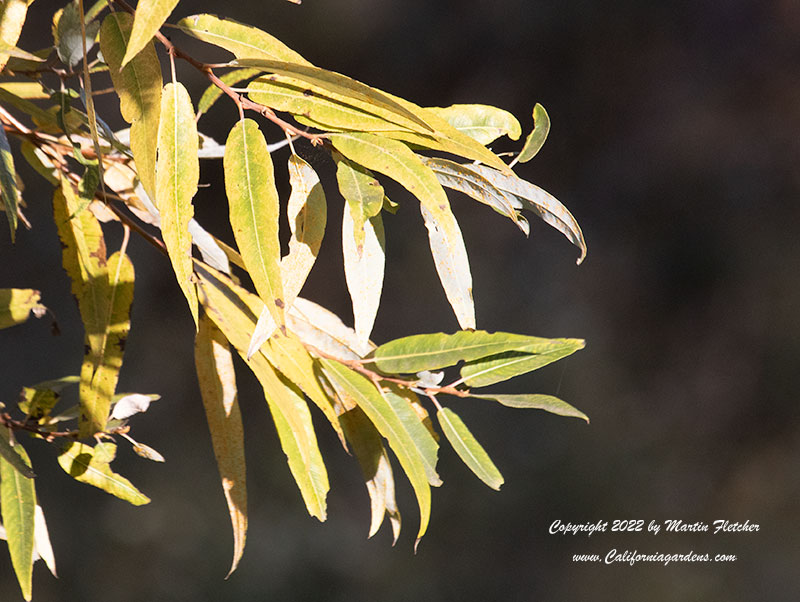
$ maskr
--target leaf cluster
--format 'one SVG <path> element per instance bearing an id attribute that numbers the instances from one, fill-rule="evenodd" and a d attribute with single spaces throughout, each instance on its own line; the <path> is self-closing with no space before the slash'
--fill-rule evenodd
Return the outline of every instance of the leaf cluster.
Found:
<path id="1" fill-rule="evenodd" d="M 17 406 L 0 412 L 0 505 L 11 557 L 24 597 L 30 599 L 32 562 L 41 556 L 55 574 L 55 563 L 34 484 L 34 472 L 18 435 L 58 444 L 58 463 L 69 476 L 137 505 L 151 500 L 110 467 L 122 438 L 142 457 L 163 462 L 158 451 L 131 438 L 130 417 L 147 410 L 157 396 L 117 392 L 134 295 L 135 269 L 126 251 L 132 234 L 164 253 L 195 323 L 195 358 L 197 375 L 234 536 L 233 572 L 244 549 L 247 530 L 247 495 L 242 416 L 238 404 L 233 352 L 239 355 L 260 382 L 288 464 L 309 514 L 324 522 L 330 481 L 311 417 L 318 410 L 359 465 L 371 504 L 370 537 L 388 519 L 396 542 L 402 520 L 395 496 L 395 460 L 413 487 L 420 510 L 416 542 L 427 532 L 432 488 L 443 484 L 436 467 L 442 436 L 480 480 L 496 490 L 504 483 L 501 473 L 454 409 L 453 400 L 468 398 L 587 419 L 580 411 L 553 396 L 500 394 L 480 389 L 530 372 L 582 349 L 584 342 L 477 330 L 468 252 L 446 190 L 460 192 L 499 213 L 529 235 L 528 211 L 558 230 L 586 256 L 586 244 L 576 220 L 555 197 L 519 177 L 511 168 L 536 156 L 549 132 L 549 118 L 541 105 L 534 106 L 534 128 L 510 164 L 486 147 L 503 135 L 517 141 L 523 133 L 519 121 L 505 110 L 485 105 L 421 106 L 311 63 L 265 31 L 213 15 L 199 14 L 167 24 L 178 0 L 141 0 L 134 12 L 124 1 L 70 2 L 53 15 L 53 44 L 44 49 L 22 50 L 19 38 L 29 1 L 9 0 L 0 7 L 0 191 L 12 241 L 27 218 L 15 162 L 24 159 L 53 186 L 52 207 L 64 263 L 86 332 L 81 374 L 24 388 Z M 387 234 L 382 216 L 411 204 L 421 212 L 438 277 L 461 329 L 454 333 L 417 334 L 377 345 L 370 340 L 383 289 Z M 352 300 L 353 326 L 301 294 L 327 229 L 329 198 L 345 200 L 341 229 L 345 280 Z M 235 246 L 226 244 L 195 220 L 192 201 L 198 189 L 200 159 L 223 159 L 224 189 Z M 35 289 L 1 289 L 0 328 L 12 327 L 47 311 Z M 202 116 L 222 98 L 235 104 L 240 115 L 222 145 L 201 132 Z M 325 189 L 313 167 L 294 151 L 296 139 L 305 138 L 332 158 L 336 171 L 335 190 Z M 128 127 L 114 132 L 94 110 L 94 95 L 113 91 Z M 174 61 L 185 60 L 208 79 L 208 88 L 196 103 L 175 73 Z M 277 192 L 273 152 L 288 144 L 291 193 L 284 201 Z M 198 39 L 218 49 L 220 63 L 203 63 L 180 49 L 180 35 Z M 382 182 L 388 177 L 414 197 L 399 204 L 388 199 Z M 104 234 L 112 227 L 124 232 L 122 247 L 109 254 Z M 281 254 L 280 216 L 289 218 L 289 253 Z M 74 405 L 61 409 L 61 396 L 78 388 Z M 169 58 L 170 71 L 162 72 L 161 51 Z M 278 139 L 268 144 L 264 131 Z M 174 28 L 169 39 L 160 30 Z"/>

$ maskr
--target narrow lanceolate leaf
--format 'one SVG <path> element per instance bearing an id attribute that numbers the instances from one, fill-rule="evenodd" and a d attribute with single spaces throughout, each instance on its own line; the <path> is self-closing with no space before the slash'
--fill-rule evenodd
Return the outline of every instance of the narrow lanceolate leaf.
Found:
<path id="1" fill-rule="evenodd" d="M 503 477 L 484 449 L 478 442 L 457 414 L 449 408 L 440 408 L 437 413 L 437 417 L 443 432 L 461 459 L 482 481 L 495 490 L 499 490 L 504 481 Z"/>
<path id="2" fill-rule="evenodd" d="M 529 182 L 514 176 L 510 176 L 483 165 L 475 165 L 470 167 L 488 180 L 498 189 L 507 194 L 514 204 L 514 209 L 526 209 L 535 213 L 544 221 L 561 232 L 576 246 L 580 249 L 581 254 L 576 263 L 580 264 L 586 256 L 586 244 L 580 227 L 575 219 L 565 206 L 547 192 Z"/>
<path id="3" fill-rule="evenodd" d="M 294 385 L 274 372 L 266 362 L 256 374 L 262 384 L 267 401 L 278 433 L 282 448 L 287 457 L 289 467 L 301 493 L 309 513 L 321 521 L 326 521 L 326 498 L 329 487 L 327 472 L 317 444 L 310 413 L 302 394 Z"/>
<path id="4" fill-rule="evenodd" d="M 140 0 L 137 5 L 132 29 L 125 54 L 122 63 L 122 67 L 127 64 L 150 42 L 169 16 L 179 0 Z"/>
<path id="5" fill-rule="evenodd" d="M 120 70 L 129 39 L 133 22 L 133 17 L 121 11 L 110 13 L 103 22 L 100 32 L 100 46 L 116 91 L 120 99 L 120 110 L 124 119 L 131 124 L 130 135 L 130 145 L 136 164 L 138 176 L 149 196 L 155 199 L 156 191 L 155 178 L 156 156 L 156 147 L 152 142 L 157 139 L 162 89 L 162 77 L 160 64 L 153 43 L 149 41 L 134 58 Z"/>
<path id="6" fill-rule="evenodd" d="M 40 292 L 32 289 L 0 289 L 0 329 L 23 323 L 27 320 L 32 311 L 37 317 L 42 315 L 46 308 L 39 303 L 40 299 Z"/>
<path id="7" fill-rule="evenodd" d="M 158 152 L 156 176 L 156 203 L 160 213 L 162 234 L 178 283 L 188 302 L 195 325 L 198 321 L 197 295 L 192 280 L 191 236 L 188 230 L 189 223 L 193 216 L 192 199 L 197 190 L 199 178 L 198 137 L 194 114 L 189 94 L 181 83 L 167 83 L 162 94 L 158 135 Z"/>
<path id="8" fill-rule="evenodd" d="M 288 324 L 290 331 L 298 336 L 307 346 L 311 346 L 332 356 L 343 359 L 359 359 L 371 351 L 375 347 L 371 342 L 363 346 L 356 335 L 354 330 L 343 323 L 337 315 L 317 304 L 299 296 L 295 301 L 288 315 Z"/>
<path id="9" fill-rule="evenodd" d="M 389 458 L 378 431 L 360 407 L 354 407 L 341 415 L 340 420 L 346 437 L 362 471 L 370 499 L 371 507 L 371 519 L 368 537 L 372 537 L 379 529 L 386 514 L 388 514 L 392 525 L 394 541 L 393 546 L 399 538 L 401 519 L 396 503 L 394 478 Z"/>
<path id="10" fill-rule="evenodd" d="M 20 36 L 21 31 L 26 19 L 27 9 L 33 0 L 6 0 L 0 4 L 0 43 L 4 48 L 0 53 L 0 71 L 4 68 L 11 54 L 10 50 L 15 47 Z"/>
<path id="11" fill-rule="evenodd" d="M 197 14 L 180 20 L 177 26 L 187 34 L 227 50 L 240 59 L 247 58 L 257 58 L 308 64 L 300 55 L 272 36 L 263 31 L 251 26 L 240 23 L 230 19 L 225 19 L 209 14 Z"/>
<path id="12" fill-rule="evenodd" d="M 514 206 L 513 199 L 509 198 L 507 194 L 494 187 L 486 178 L 472 170 L 470 166 L 457 163 L 446 159 L 425 157 L 419 156 L 423 163 L 432 170 L 441 184 L 446 187 L 463 193 L 486 205 L 515 222 L 525 234 L 529 235 L 529 228 L 527 222 L 521 221 Z"/>
<path id="13" fill-rule="evenodd" d="M 19 193 L 16 182 L 16 174 L 13 157 L 11 151 L 4 127 L 0 126 L 0 195 L 3 199 L 5 213 L 9 224 L 12 242 L 14 242 L 18 219 L 18 203 Z"/>
<path id="14" fill-rule="evenodd" d="M 106 306 L 102 311 L 106 319 L 97 349 L 86 357 L 81 372 L 80 396 L 81 404 L 81 430 L 83 436 L 90 436 L 105 429 L 111 406 L 111 400 L 114 394 L 123 360 L 125 344 L 130 328 L 130 309 L 134 292 L 134 268 L 128 256 L 116 253 L 108 259 L 108 280 L 107 297 L 104 301 Z"/>
<path id="15" fill-rule="evenodd" d="M 345 276 L 352 303 L 356 334 L 363 345 L 367 344 L 373 327 L 379 306 L 383 283 L 385 260 L 385 237 L 382 219 L 380 214 L 362 221 L 360 227 L 354 223 L 352 212 L 346 207 L 343 213 L 342 240 Z"/>
<path id="16" fill-rule="evenodd" d="M 415 492 L 420 510 L 420 525 L 417 537 L 417 542 L 425 534 L 430 517 L 431 493 L 424 460 L 420 455 L 415 443 L 391 404 L 381 395 L 372 382 L 336 361 L 321 359 L 324 372 L 340 396 L 348 398 L 361 408 L 380 433 L 385 437 L 401 464 Z"/>
<path id="17" fill-rule="evenodd" d="M 83 57 L 84 43 L 88 54 L 88 52 L 94 45 L 99 23 L 95 22 L 86 22 L 83 28 L 85 32 L 85 43 L 81 23 L 82 16 L 79 12 L 79 6 L 77 2 L 71 2 L 65 6 L 61 12 L 57 14 L 57 20 L 53 26 L 53 35 L 58 56 L 63 63 L 70 67 L 76 65 Z"/>
<path id="18" fill-rule="evenodd" d="M 374 107 L 378 110 L 395 114 L 415 124 L 417 131 L 432 133 L 433 129 L 414 111 L 381 91 L 341 74 L 316 67 L 309 64 L 294 63 L 277 60 L 253 59 L 238 59 L 235 64 L 242 67 L 253 67 L 260 68 L 266 72 L 290 77 L 321 88 L 330 92 Z"/>
<path id="19" fill-rule="evenodd" d="M 337 157 L 337 181 L 340 193 L 347 202 L 352 221 L 356 230 L 355 243 L 359 248 L 364 244 L 364 238 L 362 228 L 366 220 L 379 214 L 382 209 L 385 196 L 384 190 L 373 174 L 366 169 L 344 158 Z"/>
<path id="20" fill-rule="evenodd" d="M 36 476 L 28 464 L 25 462 L 15 448 L 19 446 L 12 447 L 6 437 L 0 436 L 0 457 L 14 469 L 24 477 L 30 479 L 34 478 Z"/>
<path id="21" fill-rule="evenodd" d="M 538 352 L 511 351 L 467 362 L 461 369 L 461 375 L 463 382 L 472 387 L 486 386 L 507 380 L 540 368 L 565 357 L 584 347 L 584 341 L 576 339 L 553 339 L 549 347 L 540 347 Z"/>
<path id="22" fill-rule="evenodd" d="M 3 456 L 0 456 L 0 507 L 2 511 L 2 523 L 5 528 L 12 564 L 25 600 L 31 600 L 32 574 L 34 543 L 36 494 L 33 480 L 25 476 Z M 12 453 L 17 454 L 20 460 L 30 471 L 30 460 L 26 451 L 17 443 L 12 449 Z M 0 436 L 5 444 L 9 445 L 9 430 L 0 426 Z"/>
<path id="23" fill-rule="evenodd" d="M 125 478 L 113 472 L 110 467 L 110 463 L 116 455 L 116 445 L 109 442 L 98 443 L 95 447 L 79 442 L 74 441 L 65 444 L 58 458 L 59 464 L 65 472 L 78 481 L 94 486 L 134 505 L 141 505 L 149 503 L 150 499 L 144 495 Z"/>
<path id="24" fill-rule="evenodd" d="M 533 110 L 534 129 L 526 139 L 525 143 L 517 159 L 518 162 L 523 163 L 529 161 L 537 154 L 544 144 L 548 135 L 550 128 L 550 122 L 548 114 L 541 104 L 537 103 Z"/>
<path id="25" fill-rule="evenodd" d="M 502 332 L 491 333 L 484 331 L 460 331 L 453 334 L 438 333 L 414 335 L 393 340 L 378 347 L 372 356 L 378 369 L 388 373 L 415 373 L 425 370 L 435 370 L 454 365 L 460 361 L 469 361 L 513 350 L 529 353 L 548 353 L 561 349 L 566 345 L 583 345 L 583 341 L 567 339 L 548 339 Z M 572 347 L 573 351 L 581 347 Z"/>
<path id="26" fill-rule="evenodd" d="M 195 343 L 195 360 L 199 385 L 219 471 L 232 525 L 234 545 L 233 561 L 228 576 L 235 570 L 244 550 L 247 530 L 247 500 L 243 426 L 238 401 L 233 361 L 227 341 L 223 334 L 205 315 L 201 319 Z"/>
<path id="27" fill-rule="evenodd" d="M 263 304 L 256 296 L 235 284 L 226 276 L 198 263 L 197 270 L 200 281 L 201 300 L 209 316 L 243 358 L 260 382 L 279 431 L 281 443 L 310 514 L 321 520 L 325 519 L 325 499 L 328 488 L 327 473 L 320 454 L 308 407 L 299 391 L 292 384 L 276 373 L 264 354 L 258 353 L 247 359 L 246 353 L 256 318 Z"/>
<path id="28" fill-rule="evenodd" d="M 562 416 L 579 418 L 589 422 L 588 416 L 568 403 L 554 396 L 541 394 L 479 394 L 471 393 L 471 397 L 496 401 L 506 406 L 514 408 L 533 409 L 538 409 Z"/>
<path id="29" fill-rule="evenodd" d="M 236 241 L 248 272 L 259 295 L 267 307 L 276 324 L 284 325 L 284 301 L 280 266 L 279 213 L 279 199 L 275 184 L 273 166 L 264 137 L 255 121 L 245 119 L 234 126 L 227 139 L 224 159 L 225 185 L 229 204 L 231 224 Z"/>
<path id="30" fill-rule="evenodd" d="M 57 577 L 55 557 L 50 540 L 49 534 L 43 511 L 40 505 L 37 504 L 35 509 L 34 530 L 34 558 L 37 554 L 43 560 L 53 576 Z"/>
<path id="31" fill-rule="evenodd" d="M 287 205 L 287 216 L 291 232 L 288 254 L 281 259 L 280 266 L 284 302 L 286 307 L 290 307 L 301 290 L 318 256 L 325 230 L 327 217 L 327 206 L 325 196 L 318 176 L 311 166 L 298 156 L 293 154 L 288 161 L 289 178 L 292 190 Z M 246 357 L 251 357 L 273 333 L 277 326 L 265 304 L 252 336 Z"/>
<path id="32" fill-rule="evenodd" d="M 501 136 L 506 135 L 512 140 L 517 140 L 521 134 L 521 126 L 513 114 L 501 109 L 492 106 L 475 104 L 457 104 L 445 108 L 433 107 L 427 109 L 445 120 L 458 130 L 485 145 L 489 144 Z"/>
<path id="33" fill-rule="evenodd" d="M 401 184 L 419 199 L 428 230 L 431 249 L 439 276 L 448 299 L 462 329 L 475 328 L 475 315 L 472 294 L 472 280 L 462 235 L 451 209 L 446 194 L 432 171 L 425 166 L 405 144 L 373 135 L 352 133 L 348 134 L 333 134 L 330 138 L 336 149 L 353 162 L 388 176 Z"/>

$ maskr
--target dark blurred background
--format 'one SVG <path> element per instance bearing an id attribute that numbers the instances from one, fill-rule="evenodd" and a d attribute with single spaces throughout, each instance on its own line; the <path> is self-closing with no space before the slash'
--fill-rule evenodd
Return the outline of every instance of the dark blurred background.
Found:
<path id="1" fill-rule="evenodd" d="M 548 336 L 584 337 L 588 347 L 575 356 L 504 386 L 503 391 L 556 393 L 589 414 L 591 423 L 464 400 L 453 403 L 507 478 L 500 493 L 487 490 L 446 447 L 439 453 L 444 486 L 434 492 L 432 524 L 415 556 L 416 508 L 409 485 L 398 477 L 405 532 L 393 549 L 388 527 L 367 541 L 369 503 L 356 466 L 321 420 L 317 428 L 332 480 L 327 523 L 309 519 L 284 460 L 258 384 L 240 369 L 240 398 L 246 423 L 250 527 L 244 559 L 229 581 L 230 528 L 194 374 L 191 319 L 165 260 L 145 243 L 134 239 L 130 251 L 138 272 L 132 328 L 119 390 L 161 393 L 162 399 L 132 422 L 135 436 L 167 456 L 163 466 L 140 460 L 122 443 L 115 466 L 154 501 L 138 509 L 62 475 L 48 446 L 29 441 L 59 569 L 58 582 L 36 564 L 34 600 L 287 600 L 512 600 L 795 601 L 800 595 L 800 277 L 800 202 L 800 5 L 790 0 L 660 2 L 536 1 L 308 0 L 300 7 L 278 0 L 219 3 L 182 0 L 175 16 L 211 11 L 264 28 L 314 62 L 427 106 L 477 102 L 510 109 L 529 132 L 534 102 L 545 105 L 553 122 L 550 138 L 537 158 L 516 171 L 562 200 L 580 221 L 589 246 L 588 259 L 576 268 L 577 251 L 559 233 L 536 221 L 527 240 L 508 221 L 464 197 L 453 200 L 471 257 L 479 328 Z M 21 386 L 80 371 L 83 334 L 60 259 L 47 186 L 22 167 L 33 232 L 20 231 L 16 245 L 0 235 L 0 286 L 37 288 L 58 317 L 62 336 L 51 337 L 46 318 L 0 332 L 0 400 L 13 403 Z M 412 199 L 389 187 L 401 211 L 386 219 L 389 265 L 374 340 L 458 328 L 436 279 L 421 219 Z M 562 536 L 547 533 L 555 519 L 574 522 L 621 519 L 752 522 L 761 525 L 757 533 Z M 304 294 L 350 319 L 338 247 L 340 201 L 330 197 L 329 238 Z M 735 554 L 733 564 L 574 564 L 572 554 L 605 554 L 612 548 L 644 552 Z M 220 163 L 204 162 L 196 204 L 199 221 L 227 237 Z M 201 130 L 223 141 L 237 114 L 228 102 L 200 121 Z M 47 36 L 54 2 L 38 1 L 22 36 Z M 0 600 L 20 599 L 6 552 L 0 554 Z M 196 103 L 205 86 L 191 70 L 178 66 Z M 116 115 L 113 98 L 106 98 L 100 113 Z M 188 42 L 204 58 L 222 57 Z M 118 246 L 119 233 L 111 227 L 108 246 Z"/>

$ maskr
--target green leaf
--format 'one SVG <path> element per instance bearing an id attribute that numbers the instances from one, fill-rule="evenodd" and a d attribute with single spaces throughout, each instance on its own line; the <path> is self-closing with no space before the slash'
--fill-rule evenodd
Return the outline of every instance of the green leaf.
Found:
<path id="1" fill-rule="evenodd" d="M 261 30 L 229 19 L 225 19 L 209 14 L 197 14 L 180 20 L 176 26 L 187 34 L 225 49 L 232 53 L 239 59 L 250 58 L 270 59 L 295 63 L 309 64 L 303 57 L 272 36 Z"/>
<path id="2" fill-rule="evenodd" d="M 32 289 L 0 289 L 0 329 L 23 323 L 27 320 L 32 311 L 36 317 L 40 317 L 46 309 L 40 302 L 40 292 Z"/>
<path id="3" fill-rule="evenodd" d="M 33 556 L 35 537 L 35 516 L 36 496 L 34 482 L 8 461 L 3 453 L 0 457 L 0 507 L 2 511 L 2 523 L 5 528 L 12 564 L 25 600 L 31 600 Z M 10 451 L 18 456 L 20 461 L 30 470 L 30 459 L 22 446 L 16 443 Z M 10 445 L 8 428 L 0 427 L 0 438 L 6 446 Z"/>
<path id="4" fill-rule="evenodd" d="M 361 409 L 356 406 L 341 415 L 340 420 L 347 440 L 359 463 L 371 501 L 371 522 L 368 536 L 372 537 L 379 530 L 384 518 L 388 514 L 392 525 L 394 546 L 399 536 L 401 525 L 401 517 L 396 503 L 394 478 L 388 454 L 383 444 L 379 433 Z"/>
<path id="5" fill-rule="evenodd" d="M 275 187 L 274 170 L 266 142 L 255 121 L 245 119 L 234 126 L 227 139 L 224 160 L 225 184 L 230 210 L 230 221 L 236 241 L 248 272 L 259 295 L 267 307 L 276 324 L 281 325 L 285 324 L 282 279 L 280 267 L 279 212 L 279 198 Z"/>
<path id="6" fill-rule="evenodd" d="M 585 420 L 588 424 L 589 420 L 587 415 L 569 404 L 554 396 L 541 394 L 482 394 L 470 393 L 471 397 L 496 401 L 506 406 L 514 408 L 535 409 L 539 409 L 562 416 L 579 418 Z"/>
<path id="7" fill-rule="evenodd" d="M 416 131 L 433 132 L 432 128 L 413 111 L 387 94 L 344 75 L 307 64 L 261 59 L 240 59 L 235 61 L 235 65 L 243 67 L 253 67 L 260 68 L 266 72 L 287 76 L 319 87 L 332 93 L 364 103 L 378 110 L 384 111 L 401 116 L 416 125 Z"/>
<path id="8" fill-rule="evenodd" d="M 157 152 L 153 141 L 158 138 L 162 88 L 162 77 L 160 64 L 153 44 L 149 41 L 142 49 L 125 67 L 121 69 L 122 61 L 130 37 L 133 19 L 129 14 L 119 11 L 110 14 L 103 22 L 100 32 L 100 46 L 116 91 L 120 99 L 120 110 L 124 119 L 131 124 L 130 135 L 130 145 L 136 164 L 137 172 L 145 190 L 152 199 L 156 197 L 155 173 Z"/>
<path id="9" fill-rule="evenodd" d="M 227 341 L 222 332 L 204 315 L 200 321 L 195 343 L 195 362 L 200 389 L 218 468 L 232 524 L 234 545 L 233 561 L 228 576 L 235 570 L 241 558 L 245 545 L 248 520 L 245 459 L 243 426 L 239 407 L 233 361 Z"/>
<path id="10" fill-rule="evenodd" d="M 372 358 L 379 370 L 388 373 L 415 373 L 426 370 L 435 370 L 454 365 L 460 361 L 471 361 L 511 350 L 524 351 L 528 353 L 546 353 L 563 347 L 565 341 L 576 341 L 567 339 L 548 339 L 502 332 L 491 333 L 484 331 L 460 331 L 453 334 L 438 333 L 414 335 L 393 340 L 380 346 L 374 351 Z"/>
<path id="11" fill-rule="evenodd" d="M 576 339 L 552 339 L 549 347 L 540 347 L 538 351 L 533 353 L 525 351 L 511 351 L 467 362 L 461 369 L 461 376 L 464 383 L 472 387 L 487 386 L 495 383 L 504 381 L 540 368 L 565 357 L 584 347 L 584 341 Z"/>
<path id="12" fill-rule="evenodd" d="M 343 212 L 342 231 L 342 245 L 346 283 L 352 302 L 356 334 L 363 344 L 367 344 L 378 311 L 383 284 L 385 261 L 385 234 L 380 214 L 384 196 L 383 189 L 370 173 L 359 169 L 347 160 L 338 161 L 337 177 L 339 188 L 348 205 Z"/>
<path id="13" fill-rule="evenodd" d="M 290 469 L 303 497 L 309 514 L 322 521 L 326 521 L 326 498 L 329 487 L 327 472 L 317 444 L 310 413 L 301 393 L 294 385 L 274 372 L 267 363 L 256 374 L 264 388 L 264 393 L 277 429 L 282 448 L 287 457 Z"/>
<path id="14" fill-rule="evenodd" d="M 263 72 L 259 69 L 249 68 L 237 69 L 224 74 L 219 79 L 228 86 L 234 86 L 240 82 L 254 77 Z M 212 83 L 205 91 L 198 103 L 198 108 L 197 112 L 198 116 L 207 112 L 216 101 L 220 98 L 223 93 L 222 89 Z"/>
<path id="15" fill-rule="evenodd" d="M 460 164 L 443 158 L 430 158 L 420 156 L 421 161 L 432 170 L 441 184 L 446 187 L 463 193 L 486 205 L 515 222 L 518 227 L 527 235 L 529 234 L 529 224 L 525 221 L 520 219 L 514 206 L 514 201 L 505 193 L 498 189 L 488 180 L 474 171 L 467 165 Z"/>
<path id="16" fill-rule="evenodd" d="M 447 297 L 462 328 L 475 328 L 474 303 L 472 297 L 472 281 L 466 251 L 461 233 L 451 209 L 446 194 L 431 170 L 427 168 L 405 144 L 370 134 L 349 133 L 345 134 L 332 134 L 330 138 L 335 148 L 353 162 L 388 176 L 402 185 L 419 199 L 428 232 L 431 249 L 439 276 Z"/>
<path id="17" fill-rule="evenodd" d="M 537 103 L 533 110 L 534 129 L 527 137 L 523 148 L 517 158 L 517 162 L 523 163 L 528 161 L 535 157 L 544 144 L 548 135 L 550 128 L 550 122 L 548 114 L 542 105 Z"/>
<path id="18" fill-rule="evenodd" d="M 60 60 L 70 68 L 83 59 L 83 48 L 84 42 L 81 27 L 81 17 L 77 0 L 66 5 L 60 13 L 56 13 L 56 19 L 54 23 L 53 30 L 55 45 Z M 95 42 L 95 38 L 100 25 L 95 22 L 85 23 L 85 42 L 87 54 Z"/>
<path id="19" fill-rule="evenodd" d="M 463 462 L 485 483 L 493 489 L 498 490 L 505 480 L 484 449 L 478 442 L 457 414 L 449 408 L 440 408 L 437 413 L 437 417 L 443 432 Z"/>
<path id="20" fill-rule="evenodd" d="M 172 12 L 179 0 L 138 0 L 133 26 L 122 63 L 123 68 L 150 42 Z"/>
<path id="21" fill-rule="evenodd" d="M 32 479 L 36 476 L 29 464 L 25 462 L 17 450 L 22 449 L 19 445 L 11 446 L 7 438 L 7 431 L 5 436 L 0 435 L 0 457 L 22 476 L 28 479 Z"/>
<path id="22" fill-rule="evenodd" d="M 531 183 L 514 176 L 509 176 L 494 169 L 483 165 L 472 165 L 471 168 L 488 180 L 494 186 L 512 199 L 515 209 L 526 209 L 532 211 L 544 221 L 561 232 L 576 246 L 580 249 L 581 254 L 576 263 L 581 264 L 586 255 L 587 247 L 580 226 L 567 208 L 551 195 L 545 191 Z"/>
<path id="23" fill-rule="evenodd" d="M 360 407 L 377 429 L 388 441 L 413 487 L 417 498 L 420 510 L 420 525 L 417 537 L 417 542 L 426 532 L 430 517 L 431 493 L 426 468 L 426 463 L 420 454 L 416 444 L 403 421 L 396 413 L 395 407 L 376 388 L 374 384 L 361 375 L 351 370 L 339 362 L 322 358 L 321 362 L 323 370 L 340 397 L 347 398 Z"/>
<path id="24" fill-rule="evenodd" d="M 181 83 L 167 83 L 162 94 L 158 135 L 158 153 L 156 175 L 156 203 L 160 213 L 162 234 L 179 285 L 187 300 L 194 322 L 198 323 L 197 295 L 192 280 L 191 237 L 187 227 L 194 214 L 192 199 L 197 190 L 199 178 L 198 139 L 196 124 L 189 94 Z"/>
<path id="25" fill-rule="evenodd" d="M 14 242 L 18 219 L 18 207 L 19 193 L 16 181 L 16 172 L 10 146 L 3 127 L 0 126 L 0 195 L 3 199 L 5 213 L 9 224 L 12 243 Z M 1 95 L 0 100 L 4 100 Z"/>
<path id="26" fill-rule="evenodd" d="M 110 467 L 110 463 L 116 455 L 116 445 L 109 442 L 100 442 L 95 447 L 76 441 L 65 444 L 58 458 L 59 464 L 65 472 L 78 481 L 94 486 L 134 505 L 141 505 L 149 503 L 150 499 L 144 495 L 125 478 L 113 472 Z"/>
<path id="27" fill-rule="evenodd" d="M 513 140 L 517 140 L 521 134 L 521 126 L 513 114 L 501 109 L 492 106 L 476 104 L 457 104 L 445 108 L 433 107 L 427 109 L 440 117 L 461 132 L 485 145 L 492 142 L 501 136 L 506 135 Z"/>
<path id="28" fill-rule="evenodd" d="M 7 48 L 11 49 L 15 47 L 26 19 L 27 8 L 34 0 L 6 0 L 0 4 L 0 42 Z M 4 50 L 0 52 L 0 71 L 4 68 L 10 55 L 9 50 Z"/>

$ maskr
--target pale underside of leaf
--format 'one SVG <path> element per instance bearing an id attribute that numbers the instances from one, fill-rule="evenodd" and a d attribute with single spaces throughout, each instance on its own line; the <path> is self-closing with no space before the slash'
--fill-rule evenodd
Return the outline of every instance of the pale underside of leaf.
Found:
<path id="1" fill-rule="evenodd" d="M 52 547 L 47 526 L 42 508 L 37 504 L 35 509 L 34 542 L 34 560 L 37 555 L 44 561 L 53 576 L 57 577 L 55 556 Z"/>
<path id="2" fill-rule="evenodd" d="M 195 360 L 201 395 L 212 440 L 213 447 L 232 526 L 234 547 L 232 564 L 228 576 L 236 569 L 245 547 L 248 519 L 243 425 L 239 408 L 233 360 L 227 340 L 222 333 L 207 316 L 202 316 L 195 344 Z"/>
<path id="3" fill-rule="evenodd" d="M 179 0 L 139 0 L 137 6 L 131 34 L 121 66 L 124 66 L 136 56 L 151 40 L 165 22 L 177 4 Z"/>
<path id="4" fill-rule="evenodd" d="M 496 401 L 508 407 L 527 409 L 538 409 L 562 416 L 578 418 L 589 422 L 588 416 L 568 403 L 554 396 L 541 394 L 483 394 L 471 393 L 471 397 Z"/>
<path id="5" fill-rule="evenodd" d="M 436 414 L 443 432 L 461 459 L 473 472 L 477 476 L 492 489 L 499 490 L 504 481 L 503 477 L 484 449 L 478 442 L 457 414 L 449 408 L 441 408 Z"/>
<path id="6" fill-rule="evenodd" d="M 419 199 L 428 230 L 431 249 L 439 276 L 447 297 L 462 328 L 475 328 L 474 303 L 472 297 L 472 280 L 462 235 L 451 209 L 446 194 L 432 171 L 425 166 L 405 144 L 373 135 L 372 134 L 332 134 L 330 138 L 336 149 L 352 161 L 394 179 Z"/>
<path id="7" fill-rule="evenodd" d="M 488 180 L 498 189 L 506 194 L 514 203 L 514 209 L 526 209 L 532 211 L 544 221 L 561 232 L 576 246 L 580 249 L 581 254 L 576 263 L 580 264 L 586 256 L 586 244 L 580 227 L 575 219 L 565 206 L 554 197 L 545 191 L 531 183 L 514 176 L 509 176 L 489 167 L 482 165 L 472 165 L 471 168 Z"/>
<path id="8" fill-rule="evenodd" d="M 156 204 L 160 212 L 162 234 L 180 288 L 187 300 L 194 323 L 198 323 L 197 297 L 192 278 L 191 236 L 188 230 L 188 225 L 193 216 L 192 199 L 197 190 L 199 178 L 198 139 L 194 113 L 188 91 L 179 83 L 167 83 L 162 93 L 158 139 L 158 152 L 156 176 Z"/>

